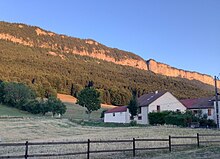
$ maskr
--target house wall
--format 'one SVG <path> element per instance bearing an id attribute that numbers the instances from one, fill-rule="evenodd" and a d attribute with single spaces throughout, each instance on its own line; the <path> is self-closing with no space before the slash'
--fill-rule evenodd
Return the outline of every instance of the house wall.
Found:
<path id="1" fill-rule="evenodd" d="M 186 108 L 179 100 L 174 97 L 171 93 L 168 92 L 166 93 L 156 100 L 149 105 L 149 112 L 157 112 L 157 108 L 158 104 L 160 107 L 160 111 L 165 111 L 167 110 L 172 111 L 177 111 L 178 108 L 181 112 L 182 112 L 186 110 Z"/>
<path id="2" fill-rule="evenodd" d="M 202 112 L 202 116 L 206 114 L 207 115 L 207 119 L 215 120 L 213 119 L 215 119 L 214 114 L 215 116 L 215 111 L 212 107 L 211 110 L 211 116 L 208 116 L 208 108 L 206 109 L 189 109 L 192 111 L 197 110 L 195 111 L 201 110 Z"/>
<path id="3" fill-rule="evenodd" d="M 128 111 L 126 112 L 121 112 L 109 113 L 105 113 L 104 116 L 104 122 L 121 123 L 127 123 L 131 122 L 127 119 L 129 119 L 129 115 Z M 112 115 L 115 114 L 115 116 Z"/>
<path id="4" fill-rule="evenodd" d="M 140 121 L 137 116 L 135 119 L 136 120 L 138 124 L 149 124 L 148 117 L 148 107 L 141 107 L 141 113 L 137 115 L 140 116 L 141 116 L 141 120 Z"/>

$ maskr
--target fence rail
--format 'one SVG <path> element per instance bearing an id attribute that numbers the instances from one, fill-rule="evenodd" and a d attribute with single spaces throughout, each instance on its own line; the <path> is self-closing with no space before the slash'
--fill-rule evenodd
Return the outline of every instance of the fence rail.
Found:
<path id="1" fill-rule="evenodd" d="M 90 154 L 96 153 L 123 152 L 132 152 L 132 153 L 135 158 L 136 154 L 136 151 L 151 150 L 167 150 L 171 152 L 173 148 L 178 147 L 197 146 L 199 149 L 200 145 L 200 144 L 215 143 L 220 143 L 220 140 L 211 140 L 207 141 L 201 140 L 202 138 L 207 137 L 219 137 L 220 135 L 220 134 L 200 134 L 198 132 L 196 136 L 170 136 L 166 139 L 147 139 L 135 138 L 128 140 L 130 139 L 116 140 L 92 140 L 88 139 L 87 141 L 79 141 L 59 142 L 30 142 L 26 141 L 25 143 L 2 143 L 1 142 L 0 147 L 25 146 L 25 150 L 24 155 L 3 156 L 0 156 L 0 159 L 13 158 L 26 158 L 24 159 L 35 157 L 49 157 L 66 156 L 83 155 L 87 155 L 87 159 L 91 158 L 90 157 Z M 79 152 L 64 153 L 48 154 L 43 153 L 39 154 L 29 154 L 29 146 L 53 145 L 71 145 L 69 144 L 75 145 L 79 145 L 79 144 L 88 146 L 87 147 L 87 151 Z M 91 150 L 92 145 L 96 143 L 100 144 L 105 143 L 131 143 L 132 148 L 117 149 L 101 150 Z M 163 147 L 136 147 L 136 142 L 162 142 L 167 143 L 167 146 Z M 196 139 L 195 143 L 173 144 L 171 143 L 175 140 L 179 140 L 177 139 Z"/>

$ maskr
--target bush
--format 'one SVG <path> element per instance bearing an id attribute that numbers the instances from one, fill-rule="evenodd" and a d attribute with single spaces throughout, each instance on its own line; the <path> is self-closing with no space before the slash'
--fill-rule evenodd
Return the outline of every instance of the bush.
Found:
<path id="1" fill-rule="evenodd" d="M 36 100 L 33 100 L 26 102 L 22 107 L 21 106 L 22 110 L 27 111 L 33 114 L 40 114 L 42 111 L 42 107 L 40 106 L 40 102 Z"/>
<path id="2" fill-rule="evenodd" d="M 155 112 L 149 113 L 149 122 L 151 125 L 162 124 L 160 125 L 166 124 L 171 125 L 184 126 L 182 127 L 190 126 L 192 122 L 199 122 L 200 119 L 194 115 L 193 115 L 191 111 L 186 111 L 185 113 L 169 111 L 165 111 L 163 112 Z"/>
<path id="3" fill-rule="evenodd" d="M 54 97 L 49 97 L 47 102 L 44 104 L 46 104 L 46 108 L 50 109 L 48 110 L 52 112 L 53 116 L 56 114 L 58 114 L 63 115 L 66 111 L 66 106 L 58 99 Z"/>
<path id="4" fill-rule="evenodd" d="M 184 127 L 188 125 L 187 124 L 186 118 L 184 114 L 170 114 L 166 116 L 165 119 L 165 123 L 169 125 L 173 125 L 182 126 Z"/>
<path id="5" fill-rule="evenodd" d="M 100 118 L 104 118 L 104 115 L 107 110 L 103 110 L 101 113 L 101 114 Z"/>
<path id="6" fill-rule="evenodd" d="M 152 112 L 148 114 L 149 122 L 151 125 L 155 125 L 160 124 L 162 125 L 165 124 L 165 117 L 171 113 L 170 111 L 165 111 L 161 112 Z"/>
<path id="7" fill-rule="evenodd" d="M 199 122 L 201 127 L 215 128 L 217 126 L 214 120 L 208 119 L 208 120 L 204 118 L 201 118 Z"/>
<path id="8" fill-rule="evenodd" d="M 216 128 L 217 126 L 217 125 L 214 120 L 208 119 L 207 122 L 208 127 L 211 128 Z"/>
<path id="9" fill-rule="evenodd" d="M 129 125 L 132 126 L 137 126 L 137 121 L 133 120 L 131 121 L 130 121 Z"/>
<path id="10" fill-rule="evenodd" d="M 10 106 L 15 107 L 19 109 L 21 109 L 22 105 L 24 105 L 26 102 L 35 98 L 35 92 L 30 89 L 29 87 L 24 84 L 20 83 L 10 82 L 12 83 L 5 83 L 4 86 L 4 103 Z"/>

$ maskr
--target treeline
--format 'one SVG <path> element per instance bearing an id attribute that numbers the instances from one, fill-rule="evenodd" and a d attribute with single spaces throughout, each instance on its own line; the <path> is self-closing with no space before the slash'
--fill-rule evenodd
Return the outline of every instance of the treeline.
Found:
<path id="1" fill-rule="evenodd" d="M 209 96 L 214 93 L 210 90 L 211 86 L 206 85 L 199 82 L 191 81 L 179 78 L 173 78 L 155 74 L 149 71 L 140 70 L 132 67 L 118 65 L 108 62 L 88 57 L 65 53 L 56 52 L 65 56 L 65 59 L 62 59 L 58 56 L 53 56 L 48 54 L 49 50 L 36 47 L 29 47 L 2 40 L 0 40 L 0 79 L 4 81 L 13 82 L 21 82 L 26 84 L 34 90 L 36 91 L 37 95 L 47 97 L 52 94 L 56 94 L 56 92 L 68 94 L 75 96 L 87 85 L 89 81 L 94 81 L 94 87 L 100 92 L 102 99 L 102 103 L 118 105 L 127 105 L 131 97 L 131 91 L 136 90 L 139 97 L 140 95 L 158 90 L 167 90 L 173 93 L 178 99 L 202 97 Z"/>
<path id="2" fill-rule="evenodd" d="M 45 115 L 45 114 L 50 112 L 54 115 L 58 114 L 63 115 L 66 111 L 66 106 L 58 99 L 55 96 L 51 95 L 47 98 L 37 97 L 35 91 L 34 91 L 29 87 L 24 84 L 20 83 L 10 82 L 6 82 L 0 81 L 0 103 L 25 111 L 29 112 L 33 114 L 40 114 Z"/>

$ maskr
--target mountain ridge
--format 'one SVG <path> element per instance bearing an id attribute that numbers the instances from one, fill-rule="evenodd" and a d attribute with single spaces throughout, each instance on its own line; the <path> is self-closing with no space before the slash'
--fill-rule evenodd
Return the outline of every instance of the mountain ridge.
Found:
<path id="1" fill-rule="evenodd" d="M 59 34 L 49 31 L 47 31 L 36 26 L 31 26 L 24 24 L 20 23 L 16 23 L 0 22 L 0 39 L 4 40 L 9 41 L 23 45 L 33 47 L 38 47 L 46 49 L 50 49 L 47 54 L 54 56 L 58 56 L 65 61 L 66 56 L 62 54 L 63 52 L 68 53 L 76 54 L 84 56 L 88 56 L 117 64 L 134 67 L 139 69 L 151 71 L 155 73 L 172 77 L 178 77 L 185 78 L 191 80 L 197 80 L 202 82 L 213 86 L 214 84 L 213 78 L 209 75 L 193 71 L 189 71 L 176 68 L 156 61 L 152 59 L 146 61 L 139 56 L 133 53 L 113 48 L 108 47 L 92 39 L 82 39 L 71 37 L 65 35 Z M 218 85 L 220 88 L 220 81 L 218 81 Z"/>

